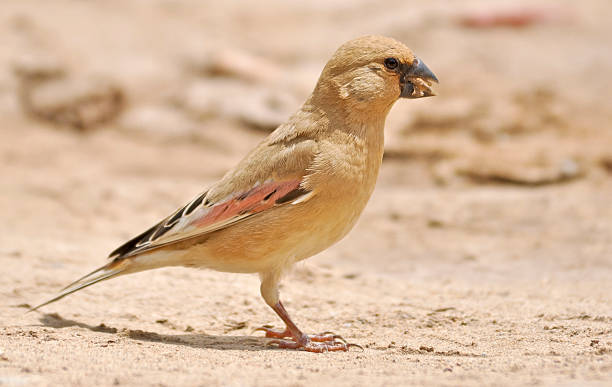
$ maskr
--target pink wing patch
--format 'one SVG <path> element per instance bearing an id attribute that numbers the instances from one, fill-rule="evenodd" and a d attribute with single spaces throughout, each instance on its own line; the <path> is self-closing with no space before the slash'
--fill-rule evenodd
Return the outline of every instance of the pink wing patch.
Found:
<path id="1" fill-rule="evenodd" d="M 269 182 L 260 185 L 250 190 L 245 193 L 215 205 L 202 217 L 191 222 L 191 225 L 204 228 L 219 223 L 224 223 L 231 218 L 238 217 L 248 214 L 252 214 L 264 211 L 274 206 L 277 200 L 282 198 L 291 192 L 298 189 L 302 180 L 291 180 L 293 181 Z"/>
<path id="2" fill-rule="evenodd" d="M 211 203 L 206 199 L 207 193 L 202 194 L 161 222 L 115 249 L 109 256 L 114 259 L 120 259 L 130 257 L 157 248 L 182 241 L 211 232 L 222 229 L 253 215 L 279 205 L 306 197 L 311 191 L 300 188 L 301 180 L 290 180 L 292 181 L 266 182 L 247 191 L 217 203 Z"/>

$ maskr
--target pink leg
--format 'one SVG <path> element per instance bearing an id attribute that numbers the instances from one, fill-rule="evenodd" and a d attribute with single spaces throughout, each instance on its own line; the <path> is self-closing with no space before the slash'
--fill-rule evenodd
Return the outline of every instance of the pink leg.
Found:
<path id="1" fill-rule="evenodd" d="M 363 348 L 355 344 L 348 343 L 341 337 L 330 332 L 326 332 L 318 335 L 307 335 L 301 332 L 298 328 L 292 321 L 280 300 L 277 304 L 272 307 L 277 314 L 286 324 L 286 329 L 282 331 L 272 329 L 269 327 L 258 328 L 254 331 L 264 331 L 269 338 L 276 338 L 269 343 L 285 349 L 302 349 L 311 352 L 315 352 L 319 353 L 331 351 L 347 351 L 351 346 Z M 283 340 L 286 338 L 291 338 L 288 340 Z"/>

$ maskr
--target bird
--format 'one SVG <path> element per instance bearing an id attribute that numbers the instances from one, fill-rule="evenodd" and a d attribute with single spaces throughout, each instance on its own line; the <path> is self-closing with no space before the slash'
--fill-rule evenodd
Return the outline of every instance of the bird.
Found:
<path id="1" fill-rule="evenodd" d="M 57 296 L 31 309 L 36 310 L 77 291 L 102 281 L 124 275 L 167 266 L 180 266 L 236 273 L 258 273 L 261 281 L 260 292 L 263 299 L 285 324 L 285 329 L 276 329 L 266 325 L 255 330 L 264 332 L 271 346 L 312 352 L 347 351 L 353 344 L 330 332 L 309 335 L 302 332 L 292 320 L 280 299 L 279 284 L 283 275 L 294 264 L 326 249 L 344 237 L 354 226 L 373 192 L 383 157 L 385 120 L 392 106 L 400 98 L 412 99 L 434 96 L 431 86 L 439 81 L 432 71 L 403 43 L 385 36 L 367 35 L 346 42 L 338 48 L 324 67 L 312 93 L 298 110 L 264 139 L 232 169 L 185 205 L 152 227 L 126 242 L 110 253 L 106 264 L 65 287 Z"/>

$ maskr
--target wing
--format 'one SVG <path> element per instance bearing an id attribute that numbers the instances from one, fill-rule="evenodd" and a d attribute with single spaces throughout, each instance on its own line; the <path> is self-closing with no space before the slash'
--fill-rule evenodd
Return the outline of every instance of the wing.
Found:
<path id="1" fill-rule="evenodd" d="M 208 191 L 199 195 L 186 205 L 143 233 L 130 240 L 116 249 L 109 255 L 109 259 L 119 259 L 134 256 L 155 249 L 219 230 L 277 206 L 287 205 L 291 203 L 296 204 L 305 200 L 311 196 L 312 191 L 301 187 L 302 179 L 279 181 L 269 181 L 259 184 L 244 192 L 237 193 L 215 203 L 211 202 L 207 197 Z"/>
<path id="2" fill-rule="evenodd" d="M 113 259 L 127 258 L 151 250 L 207 234 L 227 227 L 275 207 L 300 203 L 313 196 L 314 192 L 306 181 L 314 158 L 319 151 L 318 142 L 306 134 L 307 129 L 316 126 L 324 126 L 309 114 L 297 114 L 267 137 L 233 169 L 207 191 L 199 195 L 186 205 L 148 230 L 127 242 L 112 252 L 109 257 Z"/>

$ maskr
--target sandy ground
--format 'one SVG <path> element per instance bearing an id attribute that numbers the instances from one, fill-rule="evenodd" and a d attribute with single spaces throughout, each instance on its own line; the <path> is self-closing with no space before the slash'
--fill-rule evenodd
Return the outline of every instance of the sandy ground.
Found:
<path id="1" fill-rule="evenodd" d="M 612 6 L 608 1 L 554 2 L 469 1 L 453 7 L 449 2 L 357 1 L 296 3 L 275 2 L 123 1 L 4 1 L 0 6 L 0 266 L 0 386 L 61 385 L 293 385 L 612 385 L 612 130 L 610 126 Z M 216 179 L 304 99 L 328 56 L 343 41 L 369 32 L 393 36 L 407 43 L 441 79 L 436 99 L 397 102 L 387 122 L 387 154 L 376 191 L 356 229 L 341 243 L 300 265 L 285 279 L 281 295 L 298 326 L 311 333 L 332 330 L 365 348 L 344 353 L 316 354 L 270 348 L 253 329 L 264 324 L 281 325 L 279 320 L 260 298 L 258 277 L 174 268 L 137 274 L 99 284 L 34 313 L 24 314 L 28 306 L 42 301 L 73 280 L 104 263 L 105 256 L 121 242 L 162 218 Z"/>

